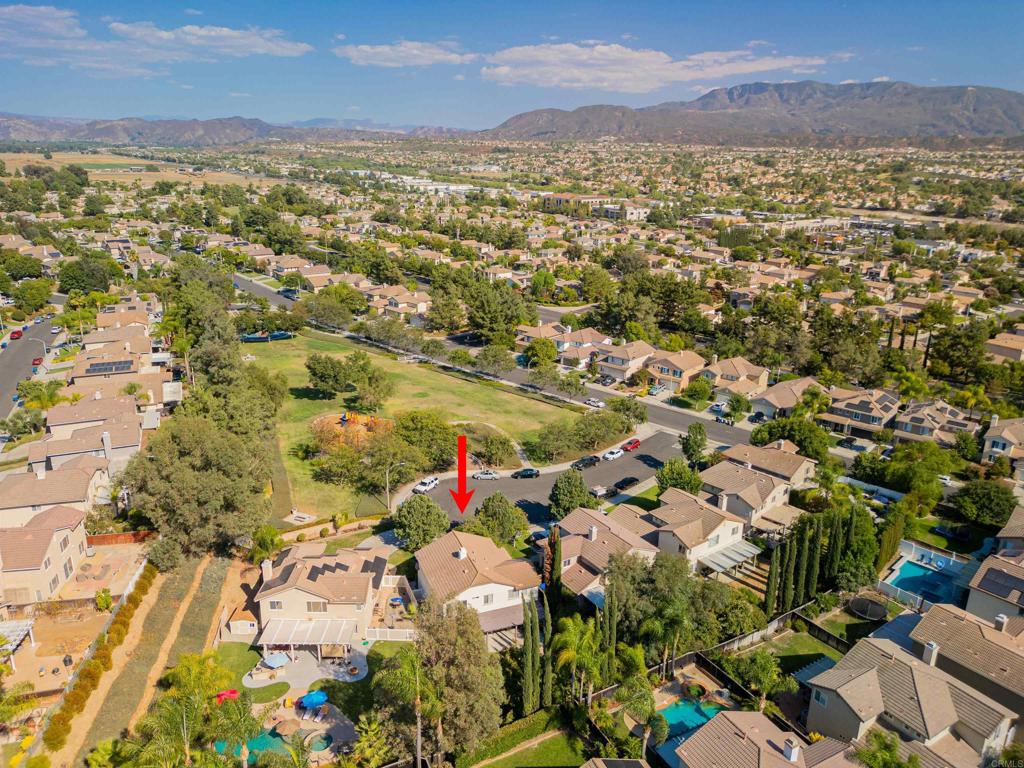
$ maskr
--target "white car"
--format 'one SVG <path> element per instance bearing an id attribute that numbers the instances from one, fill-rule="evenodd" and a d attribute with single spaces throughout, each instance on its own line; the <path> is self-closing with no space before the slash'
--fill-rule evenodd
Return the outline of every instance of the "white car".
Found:
<path id="1" fill-rule="evenodd" d="M 498 472 L 490 469 L 483 469 L 485 470 L 480 470 L 472 474 L 472 478 L 476 480 L 494 480 L 499 479 L 500 476 Z"/>
<path id="2" fill-rule="evenodd" d="M 435 476 L 431 476 L 422 479 L 413 489 L 412 493 L 421 494 L 425 494 L 435 489 L 439 483 L 439 479 Z"/>
<path id="3" fill-rule="evenodd" d="M 586 400 L 585 399 L 584 404 L 593 408 L 602 409 L 606 407 L 606 403 L 604 401 L 594 398 L 590 398 Z"/>
<path id="4" fill-rule="evenodd" d="M 604 460 L 609 461 L 617 459 L 624 455 L 624 451 L 620 448 L 613 448 L 604 453 L 602 457 Z"/>
<path id="5" fill-rule="evenodd" d="M 948 487 L 952 486 L 953 482 L 952 478 L 947 475 L 939 475 L 938 479 L 942 485 Z"/>

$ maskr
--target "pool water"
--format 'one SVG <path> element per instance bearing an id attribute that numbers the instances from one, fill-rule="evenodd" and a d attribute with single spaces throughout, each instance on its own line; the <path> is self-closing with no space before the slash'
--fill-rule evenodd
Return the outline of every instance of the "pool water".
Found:
<path id="1" fill-rule="evenodd" d="M 249 763 L 255 762 L 260 752 L 270 751 L 287 754 L 284 739 L 272 730 L 266 730 L 246 744 L 249 750 Z M 225 741 L 217 741 L 214 746 L 217 752 L 223 753 L 228 745 Z M 232 754 L 236 757 L 240 756 L 241 750 L 240 746 L 235 746 Z"/>
<path id="2" fill-rule="evenodd" d="M 328 749 L 333 742 L 333 738 L 330 734 L 322 733 L 315 736 L 310 740 L 309 744 L 311 751 L 316 752 Z"/>
<path id="3" fill-rule="evenodd" d="M 680 698 L 659 711 L 665 718 L 669 727 L 669 735 L 665 742 L 655 750 L 664 758 L 669 765 L 676 765 L 678 761 L 675 755 L 675 749 L 698 729 L 710 720 L 719 712 L 726 708 L 716 703 L 703 703 L 697 700 L 686 698 Z"/>
<path id="4" fill-rule="evenodd" d="M 925 566 L 919 563 L 908 560 L 902 563 L 896 572 L 888 579 L 888 583 L 900 589 L 918 595 L 931 603 L 954 603 L 956 592 L 952 575 Z"/>

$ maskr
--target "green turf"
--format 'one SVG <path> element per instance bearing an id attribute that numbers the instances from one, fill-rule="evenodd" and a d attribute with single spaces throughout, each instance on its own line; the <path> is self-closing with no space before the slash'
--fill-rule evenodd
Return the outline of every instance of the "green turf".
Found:
<path id="1" fill-rule="evenodd" d="M 575 736 L 560 733 L 530 748 L 524 749 L 496 762 L 489 764 L 488 768 L 568 768 L 582 765 L 586 760 L 582 742 Z"/>
<path id="2" fill-rule="evenodd" d="M 645 510 L 652 510 L 660 506 L 660 502 L 658 498 L 660 494 L 658 485 L 656 484 L 649 488 L 627 499 L 624 503 L 633 505 Z"/>
<path id="3" fill-rule="evenodd" d="M 234 676 L 234 688 L 241 690 L 243 676 L 258 663 L 261 657 L 259 651 L 244 643 L 229 642 L 220 644 L 217 650 L 218 658 L 221 664 L 230 670 Z M 263 704 L 275 701 L 286 694 L 290 685 L 286 682 L 278 682 L 265 687 L 248 689 L 252 695 L 254 703 Z"/>
<path id="4" fill-rule="evenodd" d="M 311 686 L 311 690 L 322 689 L 326 691 L 330 702 L 353 721 L 357 720 L 360 714 L 368 713 L 373 708 L 373 677 L 384 661 L 397 653 L 406 643 L 391 641 L 378 641 L 372 645 L 367 656 L 369 673 L 360 680 L 353 682 L 338 681 L 331 679 L 324 679 L 316 682 Z"/>
<path id="5" fill-rule="evenodd" d="M 838 661 L 843 655 L 838 651 L 805 633 L 791 632 L 759 646 L 751 651 L 766 647 L 779 658 L 780 666 L 783 672 L 790 674 L 813 662 L 823 655 Z"/>
<path id="6" fill-rule="evenodd" d="M 884 623 L 871 621 L 856 617 L 842 610 L 825 619 L 817 621 L 819 624 L 832 633 L 852 643 L 868 635 Z"/>

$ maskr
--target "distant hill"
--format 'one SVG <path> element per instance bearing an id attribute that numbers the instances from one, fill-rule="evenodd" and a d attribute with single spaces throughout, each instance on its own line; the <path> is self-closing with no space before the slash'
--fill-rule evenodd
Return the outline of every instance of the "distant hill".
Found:
<path id="1" fill-rule="evenodd" d="M 923 87 L 901 82 L 879 82 L 836 85 L 811 81 L 792 83 L 758 83 L 715 89 L 690 102 L 668 102 L 640 109 L 602 105 L 581 107 L 575 110 L 544 109 L 518 114 L 482 135 L 499 139 L 545 140 L 575 140 L 613 137 L 635 141 L 726 144 L 735 143 L 795 143 L 857 144 L 866 139 L 880 139 L 885 143 L 1006 138 L 1024 135 L 1024 94 L 1003 89 L 975 86 Z"/>

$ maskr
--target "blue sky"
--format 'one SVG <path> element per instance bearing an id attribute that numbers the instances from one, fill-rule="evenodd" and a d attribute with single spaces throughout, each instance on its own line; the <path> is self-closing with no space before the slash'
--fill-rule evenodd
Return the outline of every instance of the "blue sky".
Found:
<path id="1" fill-rule="evenodd" d="M 688 100 L 713 87 L 749 82 L 812 79 L 834 82 L 891 79 L 926 85 L 961 84 L 989 85 L 1024 91 L 1024 56 L 1018 39 L 1024 24 L 1022 1 L 968 3 L 949 0 L 886 2 L 777 2 L 685 0 L 498 3 L 415 0 L 280 2 L 58 2 L 53 5 L 4 5 L 0 2 L 0 112 L 89 118 L 156 115 L 207 118 L 240 114 L 280 122 L 322 117 L 472 128 L 488 128 L 519 112 L 544 107 L 570 108 L 599 102 L 640 106 L 671 100 Z"/>

